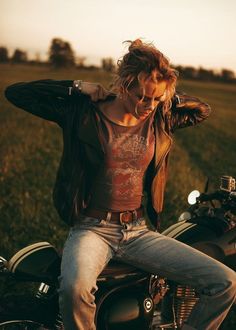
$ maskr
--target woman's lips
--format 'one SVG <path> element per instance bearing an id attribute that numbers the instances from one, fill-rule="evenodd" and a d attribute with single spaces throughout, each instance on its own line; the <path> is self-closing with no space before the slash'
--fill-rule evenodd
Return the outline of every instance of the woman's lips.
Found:
<path id="1" fill-rule="evenodd" d="M 149 108 L 145 108 L 139 111 L 137 111 L 137 113 L 139 116 L 140 117 L 146 117 L 156 109 L 154 108 L 155 109 Z"/>
<path id="2" fill-rule="evenodd" d="M 148 109 L 146 110 L 145 108 L 145 112 L 142 114 L 146 115 L 150 114 L 153 110 L 152 109 Z"/>
<path id="3" fill-rule="evenodd" d="M 140 114 L 140 117 L 145 117 L 149 116 L 152 111 L 150 111 Z"/>

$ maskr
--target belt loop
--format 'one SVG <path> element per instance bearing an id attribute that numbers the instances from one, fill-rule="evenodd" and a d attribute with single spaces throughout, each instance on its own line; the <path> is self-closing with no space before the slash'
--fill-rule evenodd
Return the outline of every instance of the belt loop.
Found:
<path id="1" fill-rule="evenodd" d="M 131 213 L 133 214 L 132 219 L 133 220 L 137 220 L 138 216 L 137 218 L 137 209 L 136 209 Z"/>
<path id="2" fill-rule="evenodd" d="M 109 211 L 108 213 L 107 211 L 106 221 L 109 222 L 110 222 L 112 214 L 113 213 Z"/>

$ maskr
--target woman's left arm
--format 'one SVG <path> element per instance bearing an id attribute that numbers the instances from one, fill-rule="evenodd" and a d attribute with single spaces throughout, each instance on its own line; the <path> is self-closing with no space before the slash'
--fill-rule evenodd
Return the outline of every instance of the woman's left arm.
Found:
<path id="1" fill-rule="evenodd" d="M 187 94 L 176 93 L 172 102 L 172 107 L 170 111 L 170 126 L 171 132 L 178 128 L 183 128 L 189 126 L 193 126 L 201 122 L 207 118 L 211 114 L 211 109 L 209 105 L 199 100 L 198 98 L 186 95 Z"/>

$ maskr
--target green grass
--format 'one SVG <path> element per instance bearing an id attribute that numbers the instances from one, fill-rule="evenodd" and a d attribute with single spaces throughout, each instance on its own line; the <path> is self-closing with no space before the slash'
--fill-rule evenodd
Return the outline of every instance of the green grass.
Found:
<path id="1" fill-rule="evenodd" d="M 108 87 L 111 77 L 101 71 L 90 71 L 73 69 L 56 71 L 47 67 L 1 64 L 0 68 L 1 72 L 0 93 L 0 198 L 0 254 L 8 258 L 19 249 L 31 243 L 39 241 L 49 241 L 61 250 L 68 229 L 59 218 L 53 206 L 51 194 L 62 149 L 62 140 L 60 130 L 56 125 L 42 120 L 14 107 L 4 98 L 3 93 L 6 86 L 15 82 L 48 78 L 57 79 L 82 79 L 88 81 L 100 82 Z M 162 217 L 162 227 L 165 228 L 176 220 L 180 212 L 187 207 L 186 197 L 189 192 L 196 188 L 202 190 L 207 177 L 211 178 L 211 190 L 219 187 L 219 177 L 224 174 L 236 176 L 235 166 L 236 124 L 236 86 L 216 83 L 212 83 L 188 81 L 180 81 L 178 89 L 199 97 L 211 105 L 213 112 L 211 118 L 197 127 L 180 130 L 176 133 L 174 147 L 171 154 L 168 183 L 166 193 L 165 211 Z"/>

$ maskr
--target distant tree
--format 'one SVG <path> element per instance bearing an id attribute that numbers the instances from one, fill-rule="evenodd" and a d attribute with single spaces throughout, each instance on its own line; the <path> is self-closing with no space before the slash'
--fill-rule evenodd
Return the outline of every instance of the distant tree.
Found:
<path id="1" fill-rule="evenodd" d="M 193 67 L 189 66 L 183 66 L 179 65 L 174 67 L 178 72 L 181 78 L 188 79 L 196 79 L 197 77 L 197 69 Z"/>
<path id="2" fill-rule="evenodd" d="M 8 57 L 8 51 L 6 47 L 0 47 L 0 62 L 8 62 L 9 58 Z"/>
<path id="3" fill-rule="evenodd" d="M 59 38 L 56 38 L 52 39 L 51 44 L 49 50 L 49 62 L 55 67 L 74 66 L 75 64 L 75 56 L 71 46 L 70 43 Z"/>
<path id="4" fill-rule="evenodd" d="M 172 65 L 173 69 L 175 69 L 178 73 L 178 74 L 181 78 L 182 74 L 183 66 L 179 65 L 176 66 Z"/>
<path id="5" fill-rule="evenodd" d="M 197 75 L 200 80 L 213 80 L 215 79 L 215 75 L 213 70 L 208 70 L 201 67 L 198 70 L 198 75 Z"/>
<path id="6" fill-rule="evenodd" d="M 233 82 L 235 80 L 235 76 L 233 71 L 226 69 L 222 69 L 221 71 L 221 75 L 220 75 L 222 80 L 225 82 Z"/>
<path id="7" fill-rule="evenodd" d="M 109 57 L 110 58 L 103 58 L 102 61 L 102 69 L 108 72 L 110 72 L 114 71 L 115 67 L 114 61 L 113 58 Z"/>
<path id="8" fill-rule="evenodd" d="M 13 54 L 11 59 L 13 63 L 23 63 L 27 62 L 27 54 L 26 52 L 19 49 L 15 49 L 14 53 Z"/>
<path id="9" fill-rule="evenodd" d="M 185 67 L 183 69 L 183 74 L 184 78 L 190 79 L 194 79 L 196 78 L 198 73 L 196 68 L 189 66 Z"/>
<path id="10" fill-rule="evenodd" d="M 85 63 L 84 65 L 86 58 L 85 56 L 77 56 L 76 60 L 77 66 L 77 67 L 82 68 L 86 67 L 85 66 Z"/>

